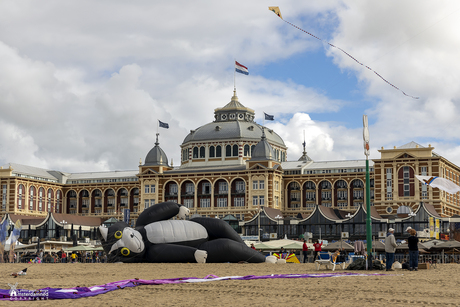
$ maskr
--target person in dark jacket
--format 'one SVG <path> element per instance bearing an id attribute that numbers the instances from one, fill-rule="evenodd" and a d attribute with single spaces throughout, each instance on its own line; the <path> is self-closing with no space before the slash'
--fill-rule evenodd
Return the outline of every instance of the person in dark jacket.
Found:
<path id="1" fill-rule="evenodd" d="M 408 238 L 409 258 L 409 270 L 411 271 L 415 270 L 416 272 L 418 269 L 418 253 L 419 255 L 418 245 L 419 239 L 418 239 L 416 230 L 410 228 L 409 232 L 410 236 Z"/>

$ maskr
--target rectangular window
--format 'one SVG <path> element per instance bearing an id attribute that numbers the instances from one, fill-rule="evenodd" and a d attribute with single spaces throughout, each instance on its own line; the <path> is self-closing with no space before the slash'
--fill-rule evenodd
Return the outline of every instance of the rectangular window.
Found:
<path id="1" fill-rule="evenodd" d="M 144 209 L 147 209 L 149 206 L 150 200 L 149 199 L 145 199 L 144 202 Z"/>
<path id="2" fill-rule="evenodd" d="M 219 194 L 228 194 L 228 186 L 227 182 L 219 182 Z"/>
<path id="3" fill-rule="evenodd" d="M 244 207 L 244 197 L 235 197 L 234 200 L 234 206 L 237 207 Z"/>
<path id="4" fill-rule="evenodd" d="M 354 199 L 363 199 L 363 191 L 361 190 L 355 190 L 354 189 L 353 194 Z"/>
<path id="5" fill-rule="evenodd" d="M 76 199 L 70 199 L 70 208 L 76 208 Z"/>
<path id="6" fill-rule="evenodd" d="M 275 181 L 275 190 L 278 191 L 279 189 L 279 181 Z"/>
<path id="7" fill-rule="evenodd" d="M 260 206 L 264 206 L 265 205 L 264 202 L 264 196 L 259 196 L 259 202 Z"/>
<path id="8" fill-rule="evenodd" d="M 101 207 L 102 205 L 102 199 L 95 199 L 95 207 Z"/>
<path id="9" fill-rule="evenodd" d="M 392 200 L 392 168 L 386 168 L 386 190 L 387 200 Z"/>
<path id="10" fill-rule="evenodd" d="M 88 208 L 89 206 L 89 199 L 83 199 L 82 202 L 82 207 L 84 208 Z"/>
<path id="11" fill-rule="evenodd" d="M 121 206 L 127 206 L 128 204 L 128 198 L 121 198 L 120 200 Z"/>
<path id="12" fill-rule="evenodd" d="M 108 205 L 111 206 L 115 205 L 115 200 L 117 199 L 113 198 L 108 198 Z"/>
<path id="13" fill-rule="evenodd" d="M 237 192 L 244 192 L 245 190 L 245 185 L 243 181 L 238 181 L 237 180 L 236 185 L 235 187 Z"/>
<path id="14" fill-rule="evenodd" d="M 156 185 L 154 184 L 152 185 L 150 185 L 150 193 L 156 193 Z"/>
<path id="15" fill-rule="evenodd" d="M 169 187 L 170 196 L 171 195 L 177 195 L 178 191 L 178 187 L 177 184 L 171 184 Z"/>
<path id="16" fill-rule="evenodd" d="M 192 183 L 186 183 L 185 190 L 186 190 L 186 194 L 191 195 L 195 194 L 194 193 L 194 184 Z"/>
<path id="17" fill-rule="evenodd" d="M 347 191 L 340 190 L 337 192 L 337 196 L 339 200 L 343 200 L 347 198 Z"/>
<path id="18" fill-rule="evenodd" d="M 217 207 L 227 207 L 227 198 L 217 198 Z"/>
<path id="19" fill-rule="evenodd" d="M 426 166 L 424 167 L 420 167 L 421 175 L 423 176 L 427 176 L 427 167 Z"/>
<path id="20" fill-rule="evenodd" d="M 279 205 L 279 197 L 277 196 L 275 196 L 275 207 L 278 207 Z"/>
<path id="21" fill-rule="evenodd" d="M 322 200 L 331 200 L 331 191 L 322 191 Z"/>
<path id="22" fill-rule="evenodd" d="M 211 188 L 211 186 L 209 182 L 205 182 L 204 184 L 203 182 L 202 189 L 202 194 L 210 194 Z"/>
<path id="23" fill-rule="evenodd" d="M 260 180 L 259 183 L 259 189 L 262 190 L 264 189 L 264 180 Z"/>
<path id="24" fill-rule="evenodd" d="M 404 186 L 404 196 L 406 197 L 410 196 L 410 191 L 409 178 L 409 168 L 408 166 L 404 166 L 403 168 Z"/>
<path id="25" fill-rule="evenodd" d="M 257 190 L 258 188 L 258 183 L 260 183 L 256 180 L 254 180 L 253 183 L 253 190 Z"/>
<path id="26" fill-rule="evenodd" d="M 306 200 L 309 201 L 314 201 L 315 199 L 315 192 L 306 192 Z"/>
<path id="27" fill-rule="evenodd" d="M 189 209 L 193 208 L 193 199 L 184 199 L 183 205 L 187 208 L 189 208 Z"/>
<path id="28" fill-rule="evenodd" d="M 150 206 L 156 205 L 155 204 L 155 199 L 150 199 Z"/>
<path id="29" fill-rule="evenodd" d="M 6 209 L 7 193 L 7 185 L 5 184 L 3 185 L 2 186 L 2 210 L 5 211 Z"/>
<path id="30" fill-rule="evenodd" d="M 253 196 L 253 206 L 258 206 L 258 196 Z"/>
<path id="31" fill-rule="evenodd" d="M 149 185 L 145 185 L 144 192 L 145 194 L 149 194 L 150 192 L 150 186 Z"/>
<path id="32" fill-rule="evenodd" d="M 204 198 L 206 199 L 200 199 L 200 207 L 205 208 L 209 208 L 210 206 L 210 199 L 208 198 Z"/>

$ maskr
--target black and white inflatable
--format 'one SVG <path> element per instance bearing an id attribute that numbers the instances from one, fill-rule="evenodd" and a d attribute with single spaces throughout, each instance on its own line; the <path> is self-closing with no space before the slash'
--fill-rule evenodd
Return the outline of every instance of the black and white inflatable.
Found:
<path id="1" fill-rule="evenodd" d="M 146 262 L 159 263 L 168 262 L 172 263 L 191 262 L 203 263 L 240 262 L 260 263 L 265 261 L 264 255 L 248 247 L 230 225 L 219 219 L 198 217 L 188 220 L 171 220 L 175 215 L 183 219 L 190 213 L 188 208 L 173 202 L 163 202 L 148 208 L 141 213 L 137 219 L 135 228 L 131 228 L 125 222 L 118 222 L 108 228 L 103 226 L 99 227 L 99 235 L 104 249 L 107 254 L 108 262 Z"/>

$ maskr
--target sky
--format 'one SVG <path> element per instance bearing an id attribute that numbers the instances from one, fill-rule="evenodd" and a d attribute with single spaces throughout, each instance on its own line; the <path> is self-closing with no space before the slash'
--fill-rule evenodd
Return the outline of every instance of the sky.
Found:
<path id="1" fill-rule="evenodd" d="M 214 110 L 229 103 L 233 93 L 235 60 L 249 68 L 249 75 L 236 74 L 237 93 L 240 103 L 256 111 L 256 122 L 262 125 L 264 112 L 274 116 L 276 120 L 264 124 L 281 136 L 288 148 L 287 160 L 297 160 L 302 154 L 302 144 L 305 135 L 307 153 L 315 161 L 363 159 L 362 116 L 368 114 L 372 160 L 380 158 L 379 150 L 415 141 L 423 146 L 433 145 L 434 151 L 460 166 L 460 56 L 460 2 L 419 0 L 395 1 L 297 1 L 279 0 L 275 3 L 259 0 L 181 1 L 58 0 L 30 1 L 5 0 L 0 2 L 0 165 L 15 163 L 67 172 L 135 170 L 153 146 L 158 130 L 160 145 L 174 166 L 180 164 L 180 145 L 189 132 L 214 120 Z M 409 95 L 420 97 L 414 99 L 403 94 L 338 49 L 330 47 L 327 42 L 339 47 Z M 322 39 L 318 40 L 283 21 L 267 8 L 274 5 L 279 6 L 284 20 Z M 158 120 L 169 123 L 170 129 L 158 128 Z"/>

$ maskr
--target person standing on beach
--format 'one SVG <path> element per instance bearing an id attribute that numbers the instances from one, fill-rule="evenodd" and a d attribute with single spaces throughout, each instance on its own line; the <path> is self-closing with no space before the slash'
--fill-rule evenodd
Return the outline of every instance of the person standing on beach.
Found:
<path id="1" fill-rule="evenodd" d="M 409 230 L 410 235 L 408 238 L 409 258 L 409 270 L 411 271 L 413 270 L 418 271 L 418 253 L 419 255 L 418 245 L 419 239 L 418 239 L 416 230 L 412 229 Z"/>
<path id="2" fill-rule="evenodd" d="M 387 237 L 385 238 L 385 242 L 386 262 L 386 271 L 394 271 L 394 269 L 392 269 L 392 265 L 393 265 L 396 247 L 397 246 L 396 241 L 394 235 L 394 229 L 389 227 Z"/>
<path id="3" fill-rule="evenodd" d="M 314 256 L 314 260 L 316 260 L 318 256 L 319 252 L 321 252 L 322 248 L 322 241 L 320 244 L 318 240 L 316 240 L 316 241 L 313 245 L 315 250 L 313 251 L 315 251 Z"/>
<path id="4" fill-rule="evenodd" d="M 307 254 L 308 256 L 308 249 L 307 242 L 304 238 L 303 248 L 302 246 L 303 255 L 304 259 L 303 258 L 303 263 L 307 263 L 307 258 L 308 260 Z"/>
<path id="5" fill-rule="evenodd" d="M 67 257 L 66 253 L 61 249 L 62 253 L 61 254 L 61 261 L 62 263 L 66 263 Z"/>

